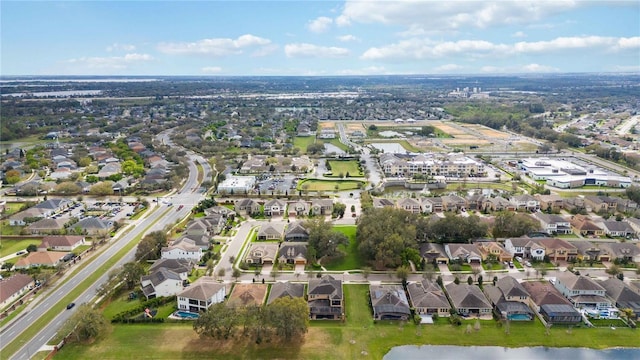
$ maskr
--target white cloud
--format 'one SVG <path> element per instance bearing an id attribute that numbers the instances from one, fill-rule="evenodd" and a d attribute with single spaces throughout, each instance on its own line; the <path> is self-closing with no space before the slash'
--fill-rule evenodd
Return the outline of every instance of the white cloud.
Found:
<path id="1" fill-rule="evenodd" d="M 526 73 L 542 73 L 559 72 L 560 70 L 554 67 L 532 63 L 533 64 L 520 65 L 508 66 L 504 67 L 490 66 L 485 66 L 481 67 L 480 71 L 484 73 L 499 73 L 503 74 Z"/>
<path id="2" fill-rule="evenodd" d="M 560 37 L 547 41 L 527 42 L 523 41 L 511 44 L 494 43 L 482 40 L 436 41 L 423 38 L 415 38 L 402 40 L 396 43 L 383 46 L 370 48 L 363 53 L 361 58 L 367 60 L 414 60 L 434 58 L 441 58 L 458 55 L 463 55 L 468 58 L 493 57 L 499 57 L 507 55 L 530 54 L 542 54 L 580 49 L 611 51 L 617 51 L 632 50 L 640 48 L 640 37 L 624 38 L 593 36 L 583 36 L 581 37 Z"/>
<path id="3" fill-rule="evenodd" d="M 145 54 L 131 53 L 124 56 L 104 57 L 85 57 L 69 59 L 66 62 L 75 66 L 85 67 L 89 69 L 122 70 L 136 64 L 155 60 L 151 55 Z"/>
<path id="4" fill-rule="evenodd" d="M 520 31 L 516 31 L 518 32 L 513 33 L 511 36 L 515 38 L 525 38 L 527 36 L 524 32 Z"/>
<path id="5" fill-rule="evenodd" d="M 434 68 L 434 72 L 440 73 L 455 72 L 464 69 L 464 66 L 461 66 L 456 64 L 450 63 L 452 64 L 445 64 Z"/>
<path id="6" fill-rule="evenodd" d="M 425 1 L 416 0 L 404 1 L 374 1 L 348 0 L 345 4 L 342 12 L 335 21 L 338 26 L 345 26 L 355 23 L 376 23 L 405 26 L 415 31 L 421 28 L 427 31 L 461 29 L 468 27 L 485 28 L 497 25 L 512 24 L 524 24 L 533 23 L 552 15 L 575 8 L 579 2 L 575 0 L 544 0 L 498 1 Z"/>
<path id="7" fill-rule="evenodd" d="M 315 19 L 308 22 L 307 27 L 311 32 L 318 33 L 322 33 L 327 31 L 333 22 L 333 18 L 326 17 L 322 16 L 324 17 L 319 17 Z"/>
<path id="8" fill-rule="evenodd" d="M 294 44 L 287 44 L 284 49 L 286 56 L 291 58 L 294 57 L 300 57 L 335 58 L 347 56 L 349 55 L 349 50 L 345 48 L 335 47 L 328 47 L 305 43 L 296 43 Z"/>
<path id="9" fill-rule="evenodd" d="M 222 68 L 218 66 L 208 66 L 210 67 L 205 67 L 201 68 L 201 72 L 203 73 L 210 74 L 214 74 L 222 72 Z"/>
<path id="10" fill-rule="evenodd" d="M 346 42 L 359 41 L 359 40 L 356 36 L 349 34 L 345 34 L 347 35 L 342 35 L 337 37 L 338 40 L 342 42 Z"/>
<path id="11" fill-rule="evenodd" d="M 124 44 L 114 43 L 108 46 L 107 45 L 106 51 L 110 52 L 117 51 L 121 51 L 130 52 L 135 50 L 137 48 L 133 45 L 129 44 Z"/>
<path id="12" fill-rule="evenodd" d="M 251 55 L 253 57 L 263 57 L 271 54 L 277 50 L 278 49 L 278 45 L 274 44 L 270 44 L 261 47 L 252 52 Z"/>
<path id="13" fill-rule="evenodd" d="M 189 55 L 193 54 L 206 55 L 217 57 L 242 54 L 245 49 L 250 48 L 258 48 L 263 46 L 267 46 L 271 44 L 271 40 L 249 34 L 245 34 L 235 39 L 227 38 L 218 38 L 204 39 L 193 42 L 161 43 L 157 46 L 159 51 L 166 54 L 181 55 Z"/>
<path id="14" fill-rule="evenodd" d="M 345 69 L 338 72 L 338 75 L 384 75 L 388 74 L 388 73 L 384 67 L 380 66 L 370 66 L 365 68 L 357 69 Z"/>

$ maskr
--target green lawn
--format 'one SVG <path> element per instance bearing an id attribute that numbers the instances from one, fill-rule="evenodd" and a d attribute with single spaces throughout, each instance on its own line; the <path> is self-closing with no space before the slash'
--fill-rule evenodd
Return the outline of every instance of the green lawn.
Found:
<path id="1" fill-rule="evenodd" d="M 491 263 L 491 267 L 487 266 L 487 264 L 483 262 L 482 265 L 483 269 L 486 270 L 495 270 L 493 271 L 499 270 L 503 270 L 504 268 L 503 264 L 499 263 Z"/>
<path id="2" fill-rule="evenodd" d="M 334 226 L 334 230 L 338 231 L 346 235 L 349 240 L 349 244 L 339 246 L 339 249 L 345 253 L 344 257 L 323 264 L 327 270 L 339 271 L 361 269 L 364 265 L 358 253 L 357 244 L 355 239 L 357 226 L 346 225 L 344 226 Z"/>
<path id="3" fill-rule="evenodd" d="M 120 313 L 140 306 L 145 299 L 143 296 L 142 299 L 128 300 L 128 294 L 129 294 L 126 290 L 122 295 L 112 300 L 106 304 L 103 308 L 103 314 L 107 320 L 111 320 L 116 315 Z"/>
<path id="4" fill-rule="evenodd" d="M 330 160 L 329 164 L 331 168 L 331 175 L 324 174 L 325 176 L 338 177 L 341 175 L 346 177 L 348 173 L 350 177 L 362 177 L 364 174 L 360 171 L 359 164 L 357 160 L 348 160 L 344 161 L 334 160 Z"/>
<path id="5" fill-rule="evenodd" d="M 339 148 L 343 151 L 347 151 L 349 148 L 348 146 L 340 142 L 341 141 L 337 138 L 326 141 L 325 139 L 324 143 L 328 143 L 333 145 Z"/>
<path id="6" fill-rule="evenodd" d="M 19 251 L 24 250 L 31 244 L 38 245 L 41 243 L 41 240 L 35 239 L 19 239 L 21 240 L 13 239 L 2 239 L 0 242 L 0 257 L 8 256 L 9 255 L 14 254 Z"/>
<path id="7" fill-rule="evenodd" d="M 3 220 L 0 224 L 0 235 L 20 235 L 21 232 L 24 227 L 22 226 L 10 226 L 8 220 Z"/>
<path id="8" fill-rule="evenodd" d="M 19 202 L 7 202 L 5 206 L 5 209 L 3 215 L 5 216 L 9 216 L 18 212 L 25 203 Z"/>
<path id="9" fill-rule="evenodd" d="M 332 191 L 337 190 L 341 191 L 346 190 L 352 190 L 359 189 L 364 182 L 357 180 L 330 180 L 310 179 L 306 179 L 299 182 L 297 186 L 297 190 L 320 191 Z"/>
<path id="10" fill-rule="evenodd" d="M 70 359 L 128 358 L 151 359 L 277 359 L 354 359 L 358 358 L 381 359 L 393 346 L 408 345 L 440 345 L 525 347 L 530 346 L 607 348 L 637 346 L 638 335 L 636 331 L 626 328 L 576 328 L 569 332 L 566 327 L 551 327 L 549 336 L 545 334 L 545 328 L 538 320 L 524 323 L 511 322 L 509 335 L 505 333 L 504 328 L 494 321 L 481 321 L 481 330 L 466 334 L 467 324 L 475 325 L 475 320 L 464 321 L 462 326 L 457 327 L 449 325 L 444 318 L 435 325 L 417 325 L 390 321 L 373 323 L 368 297 L 368 285 L 344 285 L 346 321 L 313 321 L 305 338 L 301 341 L 297 339 L 289 343 L 274 341 L 258 345 L 249 337 L 238 337 L 228 342 L 197 337 L 190 323 L 138 324 L 118 324 L 103 338 L 89 345 L 72 343 L 64 346 L 59 353 L 59 358 Z M 368 356 L 362 357 L 362 351 L 366 351 Z"/>
<path id="11" fill-rule="evenodd" d="M 301 154 L 306 154 L 307 148 L 311 144 L 315 143 L 317 137 L 313 136 L 301 137 L 295 136 L 293 144 L 294 148 L 299 148 Z"/>

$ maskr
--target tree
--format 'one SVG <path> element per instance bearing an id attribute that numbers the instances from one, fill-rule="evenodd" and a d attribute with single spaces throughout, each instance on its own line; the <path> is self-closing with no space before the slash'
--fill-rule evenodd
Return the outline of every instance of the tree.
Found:
<path id="1" fill-rule="evenodd" d="M 405 284 L 407 280 L 410 273 L 410 269 L 408 267 L 404 266 L 401 266 L 396 269 L 396 276 Z"/>
<path id="2" fill-rule="evenodd" d="M 228 339 L 232 334 L 239 322 L 240 317 L 238 316 L 236 308 L 227 305 L 223 303 L 216 303 L 210 307 L 208 311 L 201 313 L 199 317 L 194 322 L 193 327 L 198 335 L 218 339 Z"/>
<path id="3" fill-rule="evenodd" d="M 456 285 L 460 284 L 460 281 L 458 277 L 456 276 L 455 275 L 454 282 Z"/>
<path id="4" fill-rule="evenodd" d="M 135 257 L 136 261 L 140 261 L 155 260 L 160 258 L 161 254 L 161 248 L 167 246 L 167 237 L 165 233 L 161 231 L 156 231 L 146 235 L 140 242 L 138 245 Z"/>
<path id="5" fill-rule="evenodd" d="M 69 181 L 66 181 L 59 184 L 55 186 L 54 192 L 59 195 L 69 195 L 78 194 L 82 191 L 81 187 L 73 182 Z"/>
<path id="6" fill-rule="evenodd" d="M 235 279 L 237 283 L 239 276 L 240 278 L 242 274 L 241 272 L 238 268 L 233 268 L 232 275 Z"/>
<path id="7" fill-rule="evenodd" d="M 5 174 L 5 181 L 9 184 L 15 184 L 19 182 L 20 180 L 20 173 L 18 170 L 12 169 L 13 170 L 8 170 Z"/>
<path id="8" fill-rule="evenodd" d="M 525 214 L 516 213 L 509 211 L 504 212 L 497 213 L 491 232 L 494 238 L 519 237 L 540 229 L 540 224 L 536 220 Z"/>
<path id="9" fill-rule="evenodd" d="M 225 276 L 226 272 L 224 268 L 220 268 L 218 271 L 217 275 L 221 278 Z"/>
<path id="10" fill-rule="evenodd" d="M 114 183 L 111 181 L 104 181 L 99 183 L 98 183 L 91 186 L 89 192 L 93 195 L 100 196 L 113 195 L 114 191 L 112 187 Z"/>
<path id="11" fill-rule="evenodd" d="M 338 218 L 343 218 L 346 210 L 346 205 L 342 203 L 336 202 L 333 206 L 332 216 Z"/>
<path id="12" fill-rule="evenodd" d="M 277 299 L 267 306 L 267 318 L 269 323 L 274 329 L 276 334 L 286 340 L 301 336 L 306 333 L 309 325 L 309 308 L 307 302 L 302 298 L 281 297 Z"/>
<path id="13" fill-rule="evenodd" d="M 614 277 L 621 273 L 622 272 L 619 266 L 614 264 L 613 263 L 605 272 L 613 277 Z"/>
<path id="14" fill-rule="evenodd" d="M 59 336 L 62 337 L 69 335 L 77 341 L 87 341 L 95 339 L 106 333 L 109 327 L 109 324 L 100 311 L 89 306 L 90 305 L 82 304 L 76 311 L 64 324 L 59 331 Z"/>
<path id="15" fill-rule="evenodd" d="M 472 285 L 473 283 L 473 278 L 472 276 L 468 276 L 468 277 L 467 281 L 468 285 Z"/>
<path id="16" fill-rule="evenodd" d="M 362 275 L 365 280 L 367 280 L 371 272 L 371 268 L 367 266 L 366 266 L 362 268 Z"/>
<path id="17" fill-rule="evenodd" d="M 128 262 L 123 265 L 120 275 L 120 279 L 125 285 L 128 290 L 134 289 L 139 283 L 141 278 L 144 274 L 144 269 L 139 262 Z"/>
<path id="18" fill-rule="evenodd" d="M 308 244 L 308 253 L 313 262 L 316 259 L 321 259 L 324 257 L 334 257 L 341 254 L 338 249 L 338 246 L 348 244 L 348 238 L 343 233 L 333 230 L 331 223 L 326 223 L 323 217 L 311 219 L 305 222 L 305 227 L 307 230 L 309 235 Z"/>
<path id="19" fill-rule="evenodd" d="M 26 251 L 30 253 L 32 252 L 36 252 L 38 248 L 37 245 L 33 244 L 31 244 L 27 246 Z"/>

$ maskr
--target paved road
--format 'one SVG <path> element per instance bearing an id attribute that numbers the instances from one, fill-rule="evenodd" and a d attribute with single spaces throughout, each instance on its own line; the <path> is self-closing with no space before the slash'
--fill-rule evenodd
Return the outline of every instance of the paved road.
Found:
<path id="1" fill-rule="evenodd" d="M 159 208 L 137 223 L 131 232 L 120 238 L 112 241 L 114 242 L 109 248 L 92 260 L 90 264 L 71 278 L 53 293 L 45 297 L 39 297 L 29 311 L 25 312 L 19 319 L 3 329 L 1 347 L 11 342 L 20 334 L 36 319 L 43 315 L 88 276 L 93 273 L 123 247 L 132 241 L 150 225 L 156 222 L 149 230 L 150 232 L 164 229 L 167 225 L 171 225 L 188 214 L 193 206 L 203 199 L 205 194 L 200 191 L 197 177 L 198 173 L 195 162 L 201 163 L 205 173 L 210 175 L 211 169 L 206 160 L 192 153 L 187 156 L 189 160 L 189 175 L 180 191 L 171 197 L 172 207 L 158 204 Z M 27 359 L 34 354 L 54 336 L 62 324 L 75 312 L 76 308 L 62 312 L 57 316 L 33 338 L 26 342 L 12 358 L 18 360 Z M 106 281 L 110 271 L 133 259 L 135 252 L 135 247 L 108 271 L 73 301 L 77 304 L 88 303 L 95 297 L 97 288 Z M 172 209 L 163 216 L 167 208 Z M 180 205 L 184 206 L 179 210 Z"/>

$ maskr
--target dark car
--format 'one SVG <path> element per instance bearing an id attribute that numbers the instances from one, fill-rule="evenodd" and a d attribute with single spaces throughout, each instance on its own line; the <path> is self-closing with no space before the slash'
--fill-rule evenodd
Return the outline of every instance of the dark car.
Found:
<path id="1" fill-rule="evenodd" d="M 19 251 L 15 254 L 18 256 L 22 255 L 26 253 L 26 251 Z"/>
<path id="2" fill-rule="evenodd" d="M 72 302 L 70 303 L 66 306 L 67 311 L 68 309 L 72 309 L 75 305 L 75 304 L 76 303 Z"/>

